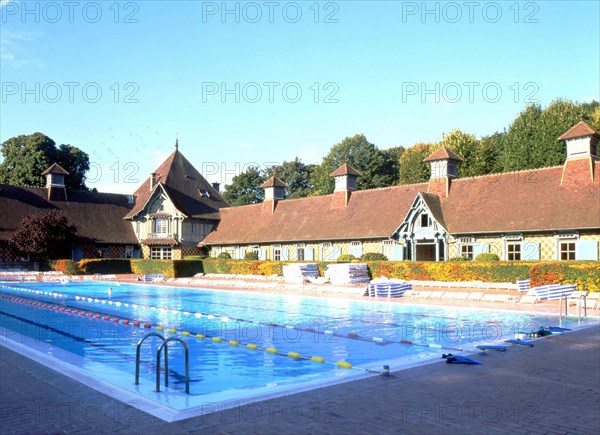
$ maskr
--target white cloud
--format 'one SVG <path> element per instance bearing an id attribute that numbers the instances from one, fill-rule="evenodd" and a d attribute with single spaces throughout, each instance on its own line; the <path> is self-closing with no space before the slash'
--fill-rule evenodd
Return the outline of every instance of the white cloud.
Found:
<path id="1" fill-rule="evenodd" d="M 35 67 L 43 67 L 44 65 L 42 61 L 30 55 L 25 46 L 27 42 L 35 40 L 43 35 L 39 32 L 15 32 L 5 29 L 4 28 L 0 34 L 0 59 L 7 65 L 17 68 L 26 66 Z M 4 2 L 2 8 L 8 3 Z"/>

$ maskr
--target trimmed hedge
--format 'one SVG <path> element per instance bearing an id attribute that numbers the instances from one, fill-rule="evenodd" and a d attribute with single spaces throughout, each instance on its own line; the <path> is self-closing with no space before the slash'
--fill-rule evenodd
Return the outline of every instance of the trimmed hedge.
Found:
<path id="1" fill-rule="evenodd" d="M 494 253 L 481 253 L 476 256 L 475 260 L 478 261 L 499 261 L 500 259 L 498 255 Z"/>
<path id="2" fill-rule="evenodd" d="M 359 260 L 362 262 L 377 261 L 389 261 L 389 260 L 384 254 L 380 253 L 373 253 L 369 252 L 371 253 L 365 253 L 361 256 Z"/>
<path id="3" fill-rule="evenodd" d="M 600 291 L 600 263 L 596 262 L 555 262 L 551 263 L 541 263 L 532 266 L 530 272 L 531 287 L 542 285 L 556 283 L 573 283 L 577 284 L 579 290 L 596 291 Z"/>
<path id="4" fill-rule="evenodd" d="M 492 261 L 488 262 L 476 261 L 419 262 L 405 261 L 400 262 L 380 261 L 367 261 L 370 275 L 375 278 L 382 276 L 407 280 L 462 281 L 513 282 L 519 279 L 531 279 L 531 286 L 537 286 L 552 283 L 577 283 L 579 290 L 600 291 L 600 262 L 583 261 L 527 262 Z M 70 260 L 57 260 L 52 263 L 53 270 L 60 270 L 68 274 L 82 273 L 123 274 L 134 273 L 139 275 L 157 273 L 163 273 L 167 278 L 192 276 L 197 273 L 266 275 L 282 275 L 283 266 L 292 262 L 208 259 L 202 260 L 88 259 L 80 261 L 77 265 Z M 329 262 L 316 262 L 322 277 Z"/>
<path id="5" fill-rule="evenodd" d="M 59 259 L 57 260 L 52 260 L 49 262 L 49 266 L 52 270 L 61 272 L 67 275 L 76 275 L 80 273 L 77 263 L 69 259 Z"/>
<path id="6" fill-rule="evenodd" d="M 93 274 L 97 273 L 104 274 L 132 274 L 132 267 L 129 259 L 85 259 L 79 261 L 77 265 L 82 274 Z"/>

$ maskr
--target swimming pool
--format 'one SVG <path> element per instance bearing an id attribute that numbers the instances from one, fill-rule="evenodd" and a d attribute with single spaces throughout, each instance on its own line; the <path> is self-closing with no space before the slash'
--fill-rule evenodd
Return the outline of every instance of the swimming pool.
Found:
<path id="1" fill-rule="evenodd" d="M 390 365 L 392 370 L 440 358 L 441 353 L 456 352 L 460 349 L 473 349 L 476 344 L 495 342 L 519 332 L 559 323 L 557 316 L 530 314 L 518 312 L 467 309 L 282 295 L 178 288 L 159 286 L 94 282 L 90 283 L 35 283 L 0 285 L 0 324 L 3 342 L 26 347 L 61 361 L 109 384 L 170 408 L 175 414 L 190 410 L 199 413 L 209 404 L 239 403 L 371 375 L 382 370 L 384 364 Z M 185 394 L 183 347 L 176 343 L 169 344 L 169 387 L 155 392 L 156 351 L 161 343 L 160 339 L 148 339 L 141 348 L 140 385 L 134 385 L 136 342 L 150 331 L 181 339 L 189 346 L 190 364 L 190 395 Z M 562 321 L 563 326 L 578 325 L 578 321 Z"/>

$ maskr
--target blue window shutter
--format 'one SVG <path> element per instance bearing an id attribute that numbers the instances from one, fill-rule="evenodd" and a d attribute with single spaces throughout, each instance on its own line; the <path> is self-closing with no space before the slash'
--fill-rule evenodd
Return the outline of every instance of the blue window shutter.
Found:
<path id="1" fill-rule="evenodd" d="M 521 260 L 540 260 L 540 244 L 537 242 L 521 242 Z"/>
<path id="2" fill-rule="evenodd" d="M 485 243 L 477 243 L 473 245 L 473 259 L 475 259 L 476 258 L 478 254 L 485 253 L 489 252 L 489 244 Z"/>
<path id="3" fill-rule="evenodd" d="M 304 257 L 306 261 L 313 261 L 314 257 L 314 250 L 311 248 L 305 248 L 304 251 Z"/>
<path id="4" fill-rule="evenodd" d="M 402 245 L 397 245 L 396 243 L 393 248 L 393 258 L 389 260 L 397 261 L 401 261 L 405 258 L 403 258 L 404 250 Z"/>
<path id="5" fill-rule="evenodd" d="M 289 259 L 289 249 L 285 248 L 281 248 L 281 260 L 284 261 L 288 261 Z"/>
<path id="6" fill-rule="evenodd" d="M 340 256 L 342 251 L 341 247 L 337 246 L 333 246 L 331 252 L 332 252 L 330 261 L 336 261 L 339 256 Z"/>
<path id="7" fill-rule="evenodd" d="M 598 261 L 598 242 L 591 240 L 577 240 L 576 245 L 576 260 L 591 260 Z"/>
<path id="8" fill-rule="evenodd" d="M 259 260 L 263 261 L 266 260 L 266 251 L 263 249 L 259 249 L 259 250 L 258 254 Z"/>
<path id="9" fill-rule="evenodd" d="M 362 255 L 362 244 L 355 246 L 350 245 L 349 248 L 349 252 L 352 256 L 353 255 L 358 258 L 359 257 Z"/>

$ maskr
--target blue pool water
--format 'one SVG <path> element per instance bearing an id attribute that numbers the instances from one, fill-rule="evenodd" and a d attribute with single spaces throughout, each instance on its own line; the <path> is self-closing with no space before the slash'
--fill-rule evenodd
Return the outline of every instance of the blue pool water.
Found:
<path id="1" fill-rule="evenodd" d="M 40 350 L 112 384 L 179 410 L 185 409 L 209 402 L 244 399 L 368 375 L 370 370 L 381 371 L 383 364 L 389 364 L 394 369 L 440 358 L 441 353 L 472 349 L 479 343 L 494 343 L 515 333 L 558 324 L 557 316 L 513 312 L 412 305 L 365 301 L 326 299 L 296 296 L 177 288 L 104 282 L 100 283 L 36 283 L 0 285 L 0 322 L 3 343 L 8 340 Z M 138 340 L 150 331 L 180 338 L 190 347 L 190 396 L 184 394 L 185 381 L 182 348 L 175 342 L 169 346 L 169 387 L 158 393 L 154 391 L 156 351 L 161 341 L 155 339 L 147 340 L 142 348 L 141 383 L 134 386 L 135 351 Z M 563 326 L 578 326 L 579 321 L 562 321 Z M 351 363 L 352 369 L 338 367 L 340 361 Z M 325 359 L 323 363 L 311 361 L 313 355 Z M 289 352 L 300 354 L 301 358 L 288 357 Z M 266 352 L 265 348 L 276 348 L 278 353 Z M 258 349 L 248 349 L 247 344 L 257 345 Z"/>

